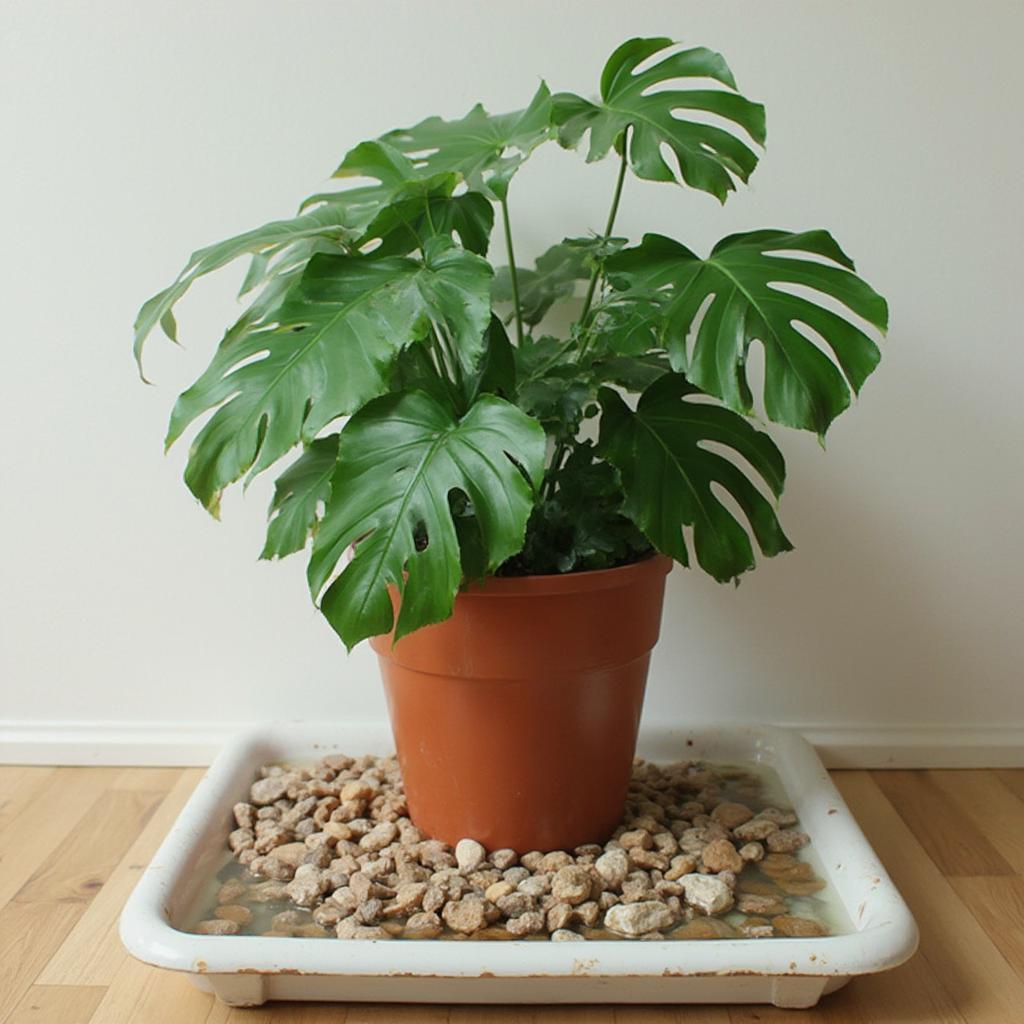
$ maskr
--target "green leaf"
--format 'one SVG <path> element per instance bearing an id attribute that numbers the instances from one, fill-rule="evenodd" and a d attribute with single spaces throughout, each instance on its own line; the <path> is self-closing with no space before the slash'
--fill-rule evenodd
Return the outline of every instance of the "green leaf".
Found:
<path id="1" fill-rule="evenodd" d="M 274 326 L 247 332 L 219 349 L 206 372 L 179 399 L 172 414 L 167 443 L 171 444 L 195 418 L 210 409 L 217 409 L 193 442 L 185 475 L 188 487 L 215 514 L 222 489 L 250 470 L 253 475 L 268 467 L 301 440 L 309 443 L 333 418 L 350 413 L 387 389 L 393 360 L 402 348 L 423 336 L 432 321 L 444 324 L 451 332 L 468 367 L 474 366 L 483 350 L 483 333 L 490 319 L 490 268 L 486 261 L 437 237 L 428 244 L 424 260 L 315 255 L 279 308 Z"/>
<path id="2" fill-rule="evenodd" d="M 373 256 L 404 255 L 422 247 L 425 240 L 435 236 L 457 236 L 463 247 L 481 256 L 486 255 L 495 214 L 492 204 L 479 193 L 467 192 L 454 197 L 449 194 L 438 194 L 399 199 L 382 208 L 356 244 L 360 248 L 377 239 L 380 243 L 373 251 Z"/>
<path id="3" fill-rule="evenodd" d="M 551 137 L 551 104 L 549 89 L 543 82 L 526 110 L 497 115 L 488 114 L 479 103 L 462 119 L 451 121 L 432 116 L 409 128 L 396 130 L 383 135 L 379 141 L 409 156 L 419 176 L 456 173 L 466 182 L 470 190 L 481 193 L 489 199 L 504 199 L 512 176 L 535 148 Z"/>
<path id="4" fill-rule="evenodd" d="M 753 550 L 746 530 L 714 492 L 713 484 L 723 488 L 741 508 L 764 555 L 773 556 L 792 547 L 781 528 L 772 505 L 737 464 L 707 447 L 708 441 L 724 446 L 743 458 L 777 497 L 783 491 L 784 459 L 770 438 L 737 414 L 722 407 L 692 400 L 700 394 L 679 373 L 661 377 L 642 394 L 635 412 L 611 389 L 601 388 L 600 400 L 603 411 L 599 452 L 618 468 L 626 497 L 624 510 L 659 550 L 687 566 L 690 558 L 683 527 L 693 527 L 692 545 L 699 566 L 722 583 L 754 567 Z"/>
<path id="5" fill-rule="evenodd" d="M 667 355 L 655 351 L 635 356 L 613 356 L 595 361 L 593 368 L 593 377 L 601 383 L 614 383 L 632 392 L 641 392 L 671 370 Z"/>
<path id="6" fill-rule="evenodd" d="M 385 206 L 395 202 L 451 194 L 458 180 L 456 175 L 449 173 L 422 175 L 405 155 L 383 141 L 365 141 L 349 151 L 333 175 L 335 179 L 367 178 L 373 183 L 345 188 L 337 191 L 317 193 L 304 200 L 300 209 L 330 210 L 332 216 L 357 236 L 363 233 Z"/>
<path id="7" fill-rule="evenodd" d="M 492 314 L 489 326 L 485 335 L 485 350 L 484 355 L 476 372 L 469 382 L 469 397 L 471 405 L 481 394 L 492 393 L 511 401 L 516 395 L 516 373 L 515 350 L 500 319 Z"/>
<path id="8" fill-rule="evenodd" d="M 196 251 L 173 283 L 143 304 L 135 322 L 134 355 L 141 368 L 141 358 L 145 339 L 159 323 L 171 339 L 176 340 L 172 310 L 197 278 L 221 268 L 241 256 L 281 247 L 305 239 L 326 238 L 340 243 L 352 237 L 333 208 L 322 207 L 288 220 L 275 221 L 253 230 Z M 266 269 L 257 265 L 256 272 L 251 267 L 242 293 L 254 287 Z"/>
<path id="9" fill-rule="evenodd" d="M 315 538 L 308 576 L 314 596 L 321 595 L 321 610 L 349 648 L 366 637 L 388 633 L 394 621 L 388 586 L 394 585 L 403 596 L 394 639 L 450 616 L 462 576 L 459 543 L 448 497 L 459 490 L 470 500 L 490 572 L 521 547 L 526 524 L 543 471 L 545 438 L 539 425 L 509 403 L 489 394 L 478 400 L 461 420 L 423 392 L 386 395 L 364 406 L 344 427 L 328 506 Z M 334 581 L 327 585 L 345 551 L 355 543 L 354 558 Z"/>
<path id="10" fill-rule="evenodd" d="M 339 434 L 332 435 L 314 440 L 277 480 L 270 508 L 266 543 L 260 557 L 266 559 L 285 557 L 304 548 L 317 523 L 321 504 L 327 501 L 330 491 L 330 481 L 337 459 Z"/>
<path id="11" fill-rule="evenodd" d="M 743 128 L 756 143 L 765 143 L 764 107 L 739 95 L 731 72 L 721 55 L 701 47 L 673 52 L 642 72 L 635 71 L 638 65 L 675 44 L 668 38 L 635 39 L 622 44 L 609 58 L 601 78 L 601 99 L 597 104 L 572 93 L 558 93 L 551 99 L 561 146 L 574 149 L 589 130 L 588 162 L 603 158 L 614 145 L 620 152 L 624 132 L 630 128 L 629 163 L 640 178 L 659 181 L 682 181 L 694 188 L 710 193 L 722 202 L 735 187 L 734 176 L 746 182 L 757 163 L 757 156 L 736 134 L 714 125 L 686 119 L 678 114 L 690 110 L 723 118 Z M 659 88 L 670 81 L 689 78 L 714 79 L 726 88 Z M 673 152 L 677 167 L 670 166 L 661 151 L 666 146 Z"/>
<path id="12" fill-rule="evenodd" d="M 853 272 L 854 265 L 826 230 L 793 233 L 772 229 L 730 236 L 718 243 L 705 261 L 684 246 L 660 235 L 646 234 L 641 245 L 610 258 L 606 269 L 615 287 L 650 287 L 667 289 L 667 345 L 675 368 L 686 373 L 690 381 L 739 412 L 749 413 L 753 407 L 746 362 L 750 343 L 760 340 L 765 352 L 764 404 L 768 417 L 775 422 L 824 434 L 833 419 L 850 404 L 850 388 L 856 393 L 880 360 L 878 347 L 868 334 L 845 317 L 811 299 L 782 290 L 777 285 L 801 285 L 842 304 L 846 309 L 884 333 L 888 318 L 885 300 Z M 817 335 L 833 353 L 836 363 L 796 328 L 800 323 Z M 824 257 L 830 264 L 802 258 L 799 253 Z M 688 355 L 687 338 L 696 327 L 696 338 Z"/>

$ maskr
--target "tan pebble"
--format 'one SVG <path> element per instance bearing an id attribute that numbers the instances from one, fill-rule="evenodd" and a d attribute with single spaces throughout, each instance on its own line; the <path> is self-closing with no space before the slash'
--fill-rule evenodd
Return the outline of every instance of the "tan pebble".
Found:
<path id="1" fill-rule="evenodd" d="M 503 879 L 492 884 L 485 891 L 485 898 L 491 902 L 495 903 L 504 896 L 506 896 L 515 891 L 515 885 Z"/>
<path id="2" fill-rule="evenodd" d="M 608 851 L 597 858 L 594 866 L 597 872 L 611 888 L 615 889 L 621 886 L 629 871 L 629 857 L 623 849 L 619 848 Z"/>
<path id="3" fill-rule="evenodd" d="M 518 890 L 519 892 L 534 896 L 541 896 L 551 890 L 552 879 L 550 875 L 545 875 L 541 874 L 528 877 L 518 884 Z"/>
<path id="4" fill-rule="evenodd" d="M 749 863 L 756 863 L 763 859 L 764 855 L 764 849 L 760 843 L 756 842 L 750 842 L 745 844 L 738 849 L 738 853 L 743 861 Z"/>
<path id="5" fill-rule="evenodd" d="M 653 840 L 649 832 L 645 830 L 626 831 L 619 837 L 618 841 L 623 849 L 628 850 L 637 847 L 647 850 L 651 849 L 653 844 Z"/>
<path id="6" fill-rule="evenodd" d="M 809 837 L 804 833 L 789 828 L 772 832 L 766 839 L 767 848 L 773 853 L 793 853 L 809 843 Z"/>
<path id="7" fill-rule="evenodd" d="M 289 867 L 293 870 L 299 866 L 304 856 L 309 852 L 309 848 L 302 842 L 285 843 L 273 850 L 272 857 L 276 860 Z"/>
<path id="8" fill-rule="evenodd" d="M 545 855 L 539 851 L 530 851 L 520 856 L 519 861 L 521 866 L 531 872 L 538 870 L 542 860 Z"/>
<path id="9" fill-rule="evenodd" d="M 826 882 L 820 879 L 806 880 L 796 880 L 780 878 L 778 884 L 781 890 L 788 895 L 801 896 L 808 896 L 823 890 L 826 886 Z"/>
<path id="10" fill-rule="evenodd" d="M 428 912 L 419 912 L 411 916 L 404 926 L 403 934 L 405 938 L 414 939 L 425 939 L 434 938 L 441 934 L 442 928 L 441 920 L 436 913 Z"/>
<path id="11" fill-rule="evenodd" d="M 323 938 L 327 937 L 329 933 L 324 927 L 317 923 L 310 922 L 295 929 L 293 933 L 294 937 L 315 938 Z"/>
<path id="12" fill-rule="evenodd" d="M 744 804 L 734 802 L 724 801 L 715 806 L 711 814 L 711 819 L 729 831 L 751 820 L 754 816 L 754 812 Z"/>
<path id="13" fill-rule="evenodd" d="M 591 892 L 592 882 L 590 873 L 586 868 L 569 864 L 559 868 L 552 879 L 551 894 L 558 900 L 571 905 L 577 905 L 587 900 Z"/>
<path id="14" fill-rule="evenodd" d="M 217 898 L 219 903 L 233 903 L 237 900 L 245 895 L 248 890 L 248 885 L 240 879 L 235 878 L 225 881 L 218 891 Z"/>
<path id="15" fill-rule="evenodd" d="M 702 861 L 704 865 L 714 872 L 730 871 L 735 873 L 741 871 L 744 862 L 732 844 L 726 839 L 718 839 L 709 843 L 702 852 Z"/>
<path id="16" fill-rule="evenodd" d="M 575 919 L 585 926 L 594 926 L 597 922 L 600 916 L 601 908 L 598 902 L 590 900 L 575 907 Z"/>
<path id="17" fill-rule="evenodd" d="M 710 917 L 697 917 L 671 932 L 671 937 L 675 939 L 686 939 L 707 940 L 735 938 L 737 933 L 728 923 L 719 919 Z"/>
<path id="18" fill-rule="evenodd" d="M 453 931 L 465 934 L 470 934 L 482 928 L 485 923 L 485 906 L 482 898 L 474 896 L 466 896 L 459 900 L 447 903 L 444 908 L 442 915 L 445 922 Z"/>
<path id="19" fill-rule="evenodd" d="M 696 856 L 692 854 L 683 854 L 672 858 L 668 869 L 665 873 L 665 880 L 670 881 L 675 881 L 687 874 L 693 873 L 696 869 L 698 861 Z"/>
<path id="20" fill-rule="evenodd" d="M 519 937 L 544 931 L 545 925 L 545 914 L 539 910 L 532 910 L 510 919 L 506 924 L 506 928 L 510 935 Z"/>
<path id="21" fill-rule="evenodd" d="M 554 873 L 565 867 L 573 865 L 573 857 L 565 851 L 554 851 L 544 855 L 538 866 L 538 871 L 546 873 Z"/>
<path id="22" fill-rule="evenodd" d="M 338 795 L 343 804 L 349 801 L 363 801 L 368 800 L 374 796 L 376 791 L 372 786 L 362 781 L 352 781 L 344 784 L 341 788 Z"/>
<path id="23" fill-rule="evenodd" d="M 566 928 L 560 928 L 551 933 L 551 941 L 561 942 L 562 941 L 586 941 L 583 935 Z"/>
<path id="24" fill-rule="evenodd" d="M 536 908 L 536 898 L 530 894 L 517 891 L 501 897 L 495 901 L 498 908 L 506 917 L 513 918 Z"/>
<path id="25" fill-rule="evenodd" d="M 574 917 L 574 908 L 567 903 L 556 903 L 547 910 L 546 917 L 546 927 L 549 932 L 554 932 L 560 929 L 564 929 L 570 924 Z"/>
<path id="26" fill-rule="evenodd" d="M 251 910 L 245 906 L 234 904 L 226 904 L 218 906 L 214 913 L 215 917 L 219 919 L 233 921 L 239 925 L 243 926 L 251 923 L 253 918 Z"/>
<path id="27" fill-rule="evenodd" d="M 378 852 L 383 850 L 396 840 L 398 836 L 398 828 L 391 822 L 381 822 L 360 838 L 359 845 L 362 849 L 372 852 Z"/>
<path id="28" fill-rule="evenodd" d="M 629 861 L 631 865 L 647 870 L 653 870 L 666 871 L 669 866 L 669 858 L 662 854 L 639 847 L 633 847 L 628 850 Z"/>
<path id="29" fill-rule="evenodd" d="M 518 861 L 518 855 L 513 849 L 503 848 L 492 852 L 489 858 L 490 862 L 500 871 L 504 871 L 516 865 Z"/>
<path id="30" fill-rule="evenodd" d="M 736 840 L 742 843 L 765 840 L 767 836 L 779 829 L 778 824 L 770 819 L 759 816 L 733 829 L 733 834 Z"/>
<path id="31" fill-rule="evenodd" d="M 793 812 L 772 807 L 767 807 L 759 812 L 759 816 L 774 822 L 781 828 L 788 828 L 797 824 L 797 817 Z"/>
<path id="32" fill-rule="evenodd" d="M 238 934 L 240 930 L 240 926 L 236 921 L 224 919 L 207 919 L 199 922 L 195 929 L 195 934 L 208 935 L 234 935 Z"/>
<path id="33" fill-rule="evenodd" d="M 740 893 L 737 897 L 736 905 L 738 910 L 747 914 L 774 916 L 786 913 L 787 907 L 784 899 L 777 896 L 771 896 L 746 893 Z"/>
<path id="34" fill-rule="evenodd" d="M 827 935 L 829 930 L 817 922 L 807 918 L 785 915 L 773 917 L 771 923 L 778 934 L 790 937 L 814 937 Z"/>

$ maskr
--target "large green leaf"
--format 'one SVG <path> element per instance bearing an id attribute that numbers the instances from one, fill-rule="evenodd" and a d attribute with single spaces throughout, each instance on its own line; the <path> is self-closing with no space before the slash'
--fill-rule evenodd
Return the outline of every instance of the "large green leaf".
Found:
<path id="1" fill-rule="evenodd" d="M 539 425 L 509 403 L 492 395 L 482 396 L 461 419 L 422 391 L 382 396 L 365 406 L 344 427 L 327 509 L 315 537 L 309 572 L 311 590 L 321 598 L 321 610 L 349 648 L 366 637 L 388 633 L 394 622 L 388 584 L 403 593 L 395 638 L 450 616 L 462 576 L 459 542 L 449 501 L 453 492 L 463 492 L 471 504 L 489 572 L 519 549 L 543 470 L 545 438 Z M 355 543 L 354 558 L 333 582 L 328 583 L 345 551 Z"/>
<path id="2" fill-rule="evenodd" d="M 433 321 L 448 328 L 467 367 L 475 365 L 483 348 L 483 334 L 490 320 L 490 268 L 486 261 L 438 237 L 427 244 L 424 260 L 316 255 L 280 306 L 273 326 L 245 333 L 219 349 L 206 372 L 179 399 L 172 414 L 167 443 L 172 443 L 197 416 L 216 407 L 191 448 L 185 479 L 192 492 L 214 513 L 222 490 L 250 470 L 254 475 L 270 465 L 301 440 L 309 443 L 334 418 L 352 412 L 387 389 L 392 361 L 402 348 L 423 336 Z"/>
<path id="3" fill-rule="evenodd" d="M 185 267 L 171 285 L 148 300 L 141 309 L 135 322 L 134 355 L 140 364 L 145 339 L 159 323 L 170 338 L 176 339 L 176 329 L 172 308 L 185 294 L 196 279 L 221 268 L 239 257 L 268 250 L 279 250 L 286 245 L 308 239 L 324 238 L 340 244 L 355 237 L 343 222 L 338 210 L 324 206 L 290 219 L 271 222 L 261 227 L 194 252 Z M 243 291 L 250 290 L 256 282 L 257 275 L 251 270 Z M 259 276 L 265 274 L 264 267 Z"/>
<path id="4" fill-rule="evenodd" d="M 718 581 L 725 582 L 754 567 L 753 549 L 747 531 L 715 493 L 714 484 L 726 490 L 742 510 L 764 555 L 772 556 L 792 548 L 780 526 L 773 507 L 738 464 L 706 446 L 709 441 L 728 448 L 747 462 L 777 497 L 784 486 L 784 461 L 774 442 L 739 415 L 722 407 L 692 400 L 700 394 L 680 374 L 662 376 L 643 393 L 634 412 L 614 390 L 603 388 L 599 394 L 603 412 L 599 450 L 619 471 L 626 498 L 624 510 L 660 551 L 689 566 L 689 554 L 683 528 L 693 527 L 692 545 L 698 564 Z"/>
<path id="5" fill-rule="evenodd" d="M 746 359 L 751 341 L 761 341 L 765 352 L 764 405 L 770 420 L 824 434 L 832 420 L 849 405 L 851 387 L 855 393 L 880 360 L 877 344 L 863 329 L 814 299 L 782 290 L 778 285 L 808 288 L 835 301 L 883 333 L 887 326 L 886 301 L 853 272 L 854 265 L 826 230 L 792 233 L 771 229 L 730 236 L 718 243 L 705 261 L 681 244 L 659 235 L 646 234 L 641 245 L 610 258 L 606 272 L 617 287 L 651 287 L 668 289 L 667 342 L 674 367 L 686 373 L 689 380 L 739 412 L 751 412 L 752 402 Z M 805 325 L 834 353 L 835 363 L 795 325 Z M 696 326 L 696 337 L 688 354 L 687 338 Z M 803 258 L 800 254 L 821 257 L 830 262 Z"/>
<path id="6" fill-rule="evenodd" d="M 274 494 L 270 508 L 266 542 L 260 557 L 266 559 L 283 557 L 300 550 L 304 547 L 318 520 L 320 507 L 328 498 L 330 491 L 330 481 L 337 459 L 339 434 L 332 434 L 313 441 L 276 481 Z"/>
<path id="7" fill-rule="evenodd" d="M 588 162 L 604 157 L 613 146 L 620 150 L 624 131 L 630 128 L 629 159 L 634 172 L 641 178 L 660 181 L 682 181 L 723 201 L 735 186 L 733 175 L 746 182 L 757 163 L 757 155 L 734 133 L 718 126 L 684 118 L 679 112 L 691 111 L 714 115 L 742 127 L 757 144 L 765 140 L 764 107 L 739 95 L 731 72 L 721 55 L 701 47 L 674 52 L 642 71 L 635 70 L 640 64 L 674 44 L 667 38 L 631 39 L 619 47 L 608 60 L 601 78 L 601 100 L 595 103 L 571 93 L 558 93 L 551 99 L 561 145 L 575 149 L 586 132 L 590 131 Z M 659 88 L 674 79 L 713 79 L 727 88 Z M 679 168 L 670 166 L 661 150 L 667 146 L 674 155 Z"/>
<path id="8" fill-rule="evenodd" d="M 400 151 L 411 159 L 419 175 L 426 176 L 442 173 L 457 173 L 471 189 L 493 199 L 505 198 L 511 178 L 532 151 L 551 136 L 551 99 L 547 86 L 542 83 L 527 109 L 504 114 L 491 115 L 478 103 L 464 118 L 448 122 L 436 116 L 428 118 L 409 128 L 392 131 L 381 137 L 381 142 Z"/>

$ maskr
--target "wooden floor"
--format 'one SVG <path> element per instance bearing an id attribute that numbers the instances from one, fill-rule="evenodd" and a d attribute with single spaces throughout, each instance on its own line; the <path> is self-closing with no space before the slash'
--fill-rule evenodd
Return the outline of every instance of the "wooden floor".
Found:
<path id="1" fill-rule="evenodd" d="M 0 1024 L 301 1024 L 417 1024 L 423 1022 L 539 1024 L 670 1024 L 748 1024 L 797 1019 L 803 1024 L 895 1024 L 914 1021 L 947 1024 L 1022 1024 L 1024 1020 L 1024 771 L 837 772 L 833 777 L 914 912 L 921 931 L 921 951 L 909 963 L 887 974 L 857 980 L 810 1011 L 781 1011 L 768 1007 L 463 1007 L 273 1004 L 257 1010 L 231 1010 L 193 988 L 185 978 L 139 964 L 121 951 L 116 922 L 123 903 L 201 774 L 197 769 L 0 767 Z"/>

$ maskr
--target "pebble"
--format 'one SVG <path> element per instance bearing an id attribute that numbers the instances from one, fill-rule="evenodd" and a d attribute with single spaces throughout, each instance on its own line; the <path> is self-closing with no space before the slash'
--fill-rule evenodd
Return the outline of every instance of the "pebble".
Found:
<path id="1" fill-rule="evenodd" d="M 570 929 L 564 928 L 559 928 L 551 933 L 551 941 L 561 942 L 562 941 L 585 941 L 584 936 Z"/>
<path id="2" fill-rule="evenodd" d="M 442 914 L 444 921 L 453 931 L 465 934 L 470 934 L 482 928 L 486 922 L 485 915 L 485 903 L 482 898 L 474 896 L 468 896 L 456 901 L 450 902 L 445 905 Z"/>
<path id="3" fill-rule="evenodd" d="M 239 933 L 240 929 L 240 924 L 234 920 L 216 918 L 201 921 L 196 925 L 195 930 L 196 934 L 209 935 L 235 935 Z"/>
<path id="4" fill-rule="evenodd" d="M 726 883 L 716 877 L 697 874 L 691 874 L 682 877 L 680 881 L 684 889 L 686 902 L 705 915 L 712 915 L 724 912 L 732 906 L 733 900 L 732 890 Z"/>
<path id="5" fill-rule="evenodd" d="M 217 907 L 214 913 L 216 918 L 223 920 L 235 922 L 239 926 L 250 924 L 253 919 L 253 915 L 250 909 L 242 905 L 232 904 L 225 904 Z"/>
<path id="6" fill-rule="evenodd" d="M 598 857 L 595 862 L 594 867 L 608 885 L 612 888 L 619 888 L 629 872 L 629 858 L 623 849 L 612 849 Z"/>
<path id="7" fill-rule="evenodd" d="M 468 873 L 477 869 L 486 860 L 486 850 L 478 841 L 468 838 L 463 838 L 457 843 L 455 849 L 455 857 L 457 865 L 462 872 Z"/>
<path id="8" fill-rule="evenodd" d="M 627 904 L 620 904 L 607 911 L 605 915 L 605 928 L 622 935 L 635 936 L 668 928 L 674 923 L 673 914 L 665 904 L 655 901 L 646 901 Z"/>
<path id="9" fill-rule="evenodd" d="M 584 867 L 572 865 L 567 865 L 559 868 L 554 876 L 551 887 L 551 895 L 558 900 L 574 906 L 587 900 L 590 894 L 592 882 L 592 878 L 589 871 Z"/>

